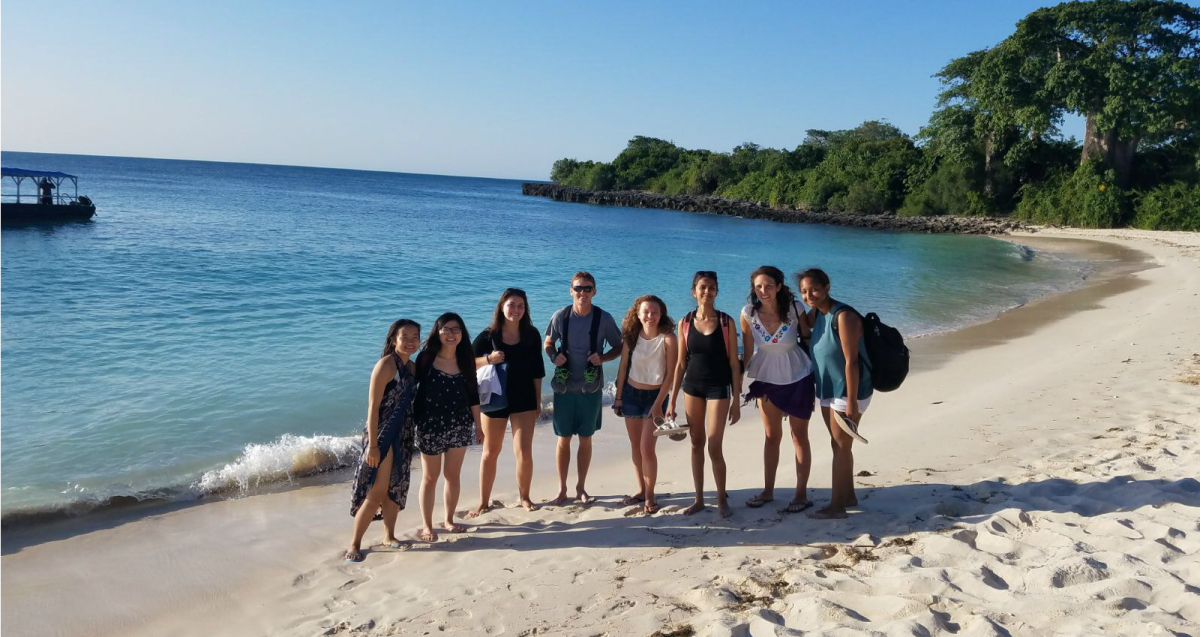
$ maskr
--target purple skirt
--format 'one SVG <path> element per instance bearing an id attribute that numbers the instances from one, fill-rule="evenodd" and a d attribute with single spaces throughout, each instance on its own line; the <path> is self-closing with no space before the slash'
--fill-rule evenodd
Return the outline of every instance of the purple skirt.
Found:
<path id="1" fill-rule="evenodd" d="M 815 400 L 815 385 L 814 376 L 810 374 L 804 378 L 791 384 L 781 385 L 757 381 L 751 383 L 745 396 L 745 403 L 758 398 L 767 398 L 777 407 L 787 415 L 806 420 L 810 419 L 814 410 Z"/>

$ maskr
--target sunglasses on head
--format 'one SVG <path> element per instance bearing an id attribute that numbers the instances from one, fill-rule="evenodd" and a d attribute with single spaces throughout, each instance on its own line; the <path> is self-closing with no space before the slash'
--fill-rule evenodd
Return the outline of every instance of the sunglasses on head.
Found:
<path id="1" fill-rule="evenodd" d="M 594 292 L 594 285 L 576 285 L 571 288 L 576 292 L 584 293 L 587 292 Z"/>
<path id="2" fill-rule="evenodd" d="M 694 276 L 704 278 L 709 278 L 715 280 L 717 279 L 717 273 L 714 271 L 697 271 Z"/>
<path id="3" fill-rule="evenodd" d="M 525 291 L 519 288 L 511 288 L 511 287 L 504 290 L 503 295 L 509 295 L 514 294 L 525 295 Z"/>

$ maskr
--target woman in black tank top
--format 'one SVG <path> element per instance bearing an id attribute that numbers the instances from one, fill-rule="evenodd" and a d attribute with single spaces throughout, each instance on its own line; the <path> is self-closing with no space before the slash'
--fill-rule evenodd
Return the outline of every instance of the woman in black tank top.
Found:
<path id="1" fill-rule="evenodd" d="M 716 272 L 700 271 L 693 277 L 692 294 L 697 300 L 698 308 L 681 322 L 682 337 L 668 417 L 676 418 L 681 387 L 691 443 L 691 462 L 696 501 L 682 512 L 688 516 L 704 509 L 704 477 L 705 445 L 712 461 L 719 514 L 726 519 L 733 514 L 727 502 L 726 485 L 726 466 L 723 456 L 723 436 L 726 422 L 732 425 L 740 419 L 740 405 L 729 397 L 740 395 L 741 377 L 736 347 L 737 330 L 729 316 L 715 309 L 714 304 L 718 289 Z"/>

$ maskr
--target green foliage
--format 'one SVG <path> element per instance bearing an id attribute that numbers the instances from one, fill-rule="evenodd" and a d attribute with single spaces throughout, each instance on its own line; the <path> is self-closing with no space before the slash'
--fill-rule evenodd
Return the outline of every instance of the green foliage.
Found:
<path id="1" fill-rule="evenodd" d="M 979 181 L 971 164 L 960 162 L 945 162 L 938 166 L 934 174 L 911 192 L 898 212 L 906 216 L 955 215 L 983 215 L 990 211 L 989 203 L 980 192 Z"/>
<path id="2" fill-rule="evenodd" d="M 1065 113 L 1087 117 L 1091 136 L 1082 147 L 1083 156 L 1099 155 L 1125 181 L 1133 156 L 1119 151 L 1135 148 L 1142 139 L 1158 144 L 1191 133 L 1200 104 L 1200 10 L 1173 0 L 1098 0 L 1068 2 L 1034 11 L 1019 22 L 1015 32 L 995 47 L 952 60 L 938 75 L 944 83 L 938 111 L 931 120 L 929 138 L 939 142 L 940 152 L 962 159 L 965 149 L 990 144 L 983 154 L 1000 157 L 1015 168 L 1037 143 L 1055 135 Z"/>
<path id="3" fill-rule="evenodd" d="M 616 186 L 620 189 L 645 188 L 653 180 L 670 171 L 682 157 L 684 151 L 669 141 L 648 137 L 638 136 L 629 142 L 626 148 L 611 162 L 616 179 Z"/>
<path id="4" fill-rule="evenodd" d="M 1135 208 L 1135 212 L 1131 225 L 1138 228 L 1150 230 L 1171 230 L 1200 231 L 1200 184 L 1195 183 L 1175 182 L 1161 185 L 1138 198 Z"/>
<path id="5" fill-rule="evenodd" d="M 1090 228 L 1110 228 L 1118 225 L 1128 204 L 1126 192 L 1115 185 L 1115 175 L 1111 169 L 1105 169 L 1099 161 L 1090 160 L 1071 173 L 1060 173 L 1043 183 L 1026 185 L 1020 190 L 1021 200 L 1016 209 L 1014 217 L 1041 224 L 1062 225 Z"/>

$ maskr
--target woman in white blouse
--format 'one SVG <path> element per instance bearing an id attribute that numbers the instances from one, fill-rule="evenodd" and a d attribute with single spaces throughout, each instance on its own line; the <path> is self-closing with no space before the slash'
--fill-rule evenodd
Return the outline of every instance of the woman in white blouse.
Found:
<path id="1" fill-rule="evenodd" d="M 759 399 L 766 438 L 764 448 L 764 490 L 747 501 L 747 507 L 758 508 L 774 499 L 774 486 L 782 438 L 782 419 L 787 414 L 794 446 L 797 480 L 795 495 L 783 510 L 792 514 L 813 506 L 807 495 L 807 484 L 811 468 L 811 449 L 808 437 L 808 423 L 815 405 L 815 389 L 812 364 L 803 343 L 811 336 L 811 324 L 785 281 L 783 273 L 773 266 L 763 266 L 751 273 L 751 290 L 741 314 L 744 373 L 753 379 L 744 400 Z"/>

